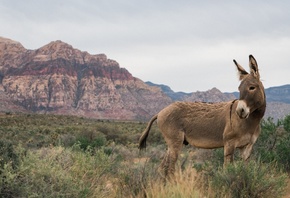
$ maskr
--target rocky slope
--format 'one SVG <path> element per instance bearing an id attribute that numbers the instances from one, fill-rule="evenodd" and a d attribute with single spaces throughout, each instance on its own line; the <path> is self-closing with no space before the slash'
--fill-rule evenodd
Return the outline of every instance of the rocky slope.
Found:
<path id="1" fill-rule="evenodd" d="M 194 92 L 189 96 L 184 97 L 184 101 L 195 102 L 193 101 L 204 102 L 220 102 L 234 100 L 236 97 L 232 94 L 225 94 L 221 92 L 221 91 L 216 88 L 213 88 L 209 90 L 204 92 L 200 91 Z"/>
<path id="2" fill-rule="evenodd" d="M 26 50 L 20 43 L 4 38 L 0 38 L 0 70 L 1 88 L 6 96 L 10 98 L 13 104 L 19 105 L 26 110 L 38 113 L 70 114 L 105 119 L 147 119 L 161 108 L 167 105 L 173 101 L 162 92 L 160 88 L 149 86 L 139 79 L 135 78 L 125 69 L 120 67 L 116 61 L 108 59 L 105 54 L 94 55 L 75 49 L 71 46 L 61 41 L 54 41 L 36 50 Z"/>
<path id="3" fill-rule="evenodd" d="M 151 86 L 155 86 L 161 88 L 162 91 L 174 101 L 180 101 L 184 100 L 184 98 L 188 97 L 193 93 L 178 92 L 174 92 L 169 86 L 161 84 L 156 84 L 149 81 L 145 82 L 145 83 Z"/>

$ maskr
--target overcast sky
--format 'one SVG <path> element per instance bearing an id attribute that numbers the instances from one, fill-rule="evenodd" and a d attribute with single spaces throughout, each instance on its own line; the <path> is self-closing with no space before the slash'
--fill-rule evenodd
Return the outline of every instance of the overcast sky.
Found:
<path id="1" fill-rule="evenodd" d="M 159 84 L 165 84 L 169 86 L 175 91 L 191 92 L 196 91 L 205 91 L 215 87 L 224 92 L 236 91 L 239 83 L 235 66 L 232 60 L 235 59 L 248 70 L 248 54 L 253 54 L 258 63 L 261 77 L 266 88 L 290 83 L 290 1 L 266 1 L 229 1 L 205 1 L 135 0 L 38 0 L 0 0 L 0 36 L 19 41 L 26 49 L 37 49 L 52 41 L 61 40 L 82 51 L 86 51 L 92 54 L 105 53 L 108 58 L 116 60 L 120 65 L 128 70 L 134 76 L 144 81 L 149 81 Z"/>

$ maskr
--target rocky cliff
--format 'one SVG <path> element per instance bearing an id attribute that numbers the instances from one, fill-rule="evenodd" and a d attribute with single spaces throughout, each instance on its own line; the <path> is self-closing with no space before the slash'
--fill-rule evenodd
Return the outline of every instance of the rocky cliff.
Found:
<path id="1" fill-rule="evenodd" d="M 108 59 L 105 54 L 92 55 L 73 48 L 72 46 L 61 41 L 55 41 L 35 50 L 26 50 L 20 43 L 4 38 L 0 38 L 0 75 L 2 94 L 10 98 L 14 105 L 19 105 L 26 110 L 38 113 L 70 114 L 105 119 L 147 119 L 163 107 L 172 102 L 172 100 L 162 92 L 160 88 L 149 86 L 139 79 L 132 76 L 125 68 L 121 68 L 116 61 Z"/>

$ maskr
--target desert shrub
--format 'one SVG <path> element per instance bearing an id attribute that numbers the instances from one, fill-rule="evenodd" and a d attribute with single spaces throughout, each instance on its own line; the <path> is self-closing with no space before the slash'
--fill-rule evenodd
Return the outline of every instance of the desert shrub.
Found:
<path id="1" fill-rule="evenodd" d="M 273 118 L 269 118 L 266 120 L 262 120 L 261 125 L 262 130 L 260 135 L 257 141 L 254 146 L 254 157 L 264 162 L 270 163 L 274 161 L 279 163 L 277 164 L 287 170 L 290 170 L 290 151 L 289 147 L 290 143 L 290 132 L 287 131 L 290 120 L 290 116 L 286 116 L 285 120 L 279 120 L 274 122 Z"/>
<path id="2" fill-rule="evenodd" d="M 277 153 L 278 163 L 282 165 L 283 169 L 284 167 L 286 171 L 290 171 L 290 150 L 289 146 L 290 142 L 290 138 L 288 136 L 287 139 L 288 140 L 282 141 L 277 145 Z"/>
<path id="3" fill-rule="evenodd" d="M 0 140 L 0 169 L 4 168 L 5 165 L 9 163 L 13 167 L 11 168 L 16 169 L 19 164 L 19 157 L 14 148 L 12 144 L 12 143 L 7 140 Z M 1 170 L 0 172 L 1 174 Z"/>
<path id="4" fill-rule="evenodd" d="M 73 146 L 76 142 L 76 138 L 75 135 L 69 134 L 62 134 L 60 137 L 60 145 L 64 146 L 65 147 L 69 147 Z"/>
<path id="5" fill-rule="evenodd" d="M 150 181 L 157 181 L 159 174 L 158 176 L 157 170 L 158 166 L 155 164 L 150 163 L 147 161 L 143 163 L 138 163 L 133 166 L 128 166 L 128 164 L 124 164 L 117 174 L 118 181 L 117 182 L 118 187 L 117 191 L 118 197 L 146 197 L 145 195 Z"/>
<path id="6" fill-rule="evenodd" d="M 157 127 L 156 125 L 153 125 L 150 131 L 150 135 L 148 137 L 148 141 L 147 139 L 148 145 L 152 145 L 155 146 L 161 144 L 166 144 L 163 137 L 161 132 L 160 131 Z"/>
<path id="7" fill-rule="evenodd" d="M 270 117 L 266 120 L 262 120 L 261 125 L 261 133 L 257 140 L 257 141 L 254 146 L 254 150 L 256 158 L 260 158 L 263 162 L 271 162 L 277 159 L 276 153 L 275 150 L 279 135 L 276 130 L 281 126 L 281 122 L 280 121 L 276 123 L 274 122 L 272 117 L 271 119 Z"/>
<path id="8" fill-rule="evenodd" d="M 14 185 L 15 180 L 17 180 L 17 171 L 19 164 L 19 156 L 10 142 L 6 140 L 0 140 L 0 197 L 15 197 L 19 195 L 19 191 L 18 187 Z"/>
<path id="9" fill-rule="evenodd" d="M 29 151 L 28 157 L 24 159 L 23 164 L 22 171 L 23 177 L 19 180 L 18 184 L 22 189 L 22 196 L 27 197 L 33 196 L 36 197 L 63 197 L 67 196 L 71 197 L 75 197 L 82 194 L 82 191 L 86 190 L 76 184 L 78 183 L 73 181 L 72 175 L 66 173 L 63 169 L 65 167 L 70 168 L 72 162 L 64 161 L 61 163 L 57 163 L 55 157 L 58 157 L 59 159 L 67 157 L 68 159 L 70 158 L 67 153 L 60 154 L 59 151 L 46 150 L 42 150 L 41 153 L 30 153 Z"/>
<path id="10" fill-rule="evenodd" d="M 11 197 L 19 197 L 21 194 L 21 190 L 18 185 L 15 185 L 15 183 L 17 183 L 19 175 L 17 171 L 13 168 L 12 163 L 5 163 L 1 169 L 0 178 L 0 197 L 10 198 Z"/>
<path id="11" fill-rule="evenodd" d="M 25 157 L 21 158 L 18 169 L 14 170 L 11 165 L 11 163 L 7 163 L 2 169 L 0 184 L 0 197 L 113 197 L 114 189 L 107 189 L 106 185 L 109 180 L 113 180 L 113 176 L 111 175 L 116 173 L 119 162 L 115 160 L 115 155 L 106 155 L 102 149 L 95 150 L 93 155 L 88 151 L 84 152 L 77 144 L 72 148 L 55 147 L 49 148 L 44 148 L 32 151 L 27 151 Z"/>
<path id="12" fill-rule="evenodd" d="M 96 130 L 104 134 L 106 139 L 112 141 L 116 142 L 116 143 L 125 145 L 128 144 L 130 136 L 125 135 L 124 133 L 119 126 L 115 123 L 109 123 L 111 124 L 105 123 L 103 123 L 98 125 Z"/>
<path id="13" fill-rule="evenodd" d="M 221 167 L 217 168 L 209 165 L 204 168 L 199 176 L 202 181 L 202 188 L 204 193 L 211 197 L 231 197 L 235 198 L 246 197 L 281 197 L 286 186 L 287 175 L 281 172 L 276 165 L 270 164 L 265 164 L 253 161 L 251 161 L 247 164 L 241 161 L 239 161 L 232 164 L 227 165 L 225 168 Z"/>
<path id="14" fill-rule="evenodd" d="M 109 134 L 113 131 L 114 131 L 112 127 L 108 124 L 103 123 L 98 125 L 97 126 L 97 130 L 102 133 L 106 135 Z"/>
<path id="15" fill-rule="evenodd" d="M 86 131 L 82 131 L 76 139 L 76 141 L 83 150 L 85 150 L 89 148 L 99 148 L 105 145 L 107 140 L 106 139 L 104 135 L 100 133 L 94 131 L 88 130 L 89 131 L 84 130 Z"/>
<path id="16" fill-rule="evenodd" d="M 165 144 L 163 145 L 158 145 L 154 147 L 150 147 L 148 148 L 150 149 L 146 150 L 146 154 L 148 158 L 149 158 L 151 163 L 154 163 L 159 164 L 166 154 L 167 150 L 166 151 L 166 146 Z M 183 157 L 179 156 L 179 160 L 180 159 Z M 144 151 L 141 151 L 141 155 L 143 152 Z"/>
<path id="17" fill-rule="evenodd" d="M 290 115 L 288 115 L 284 118 L 283 123 L 283 127 L 285 131 L 281 140 L 277 145 L 277 154 L 278 152 L 279 159 L 278 161 L 283 164 L 286 169 L 286 170 L 290 171 L 290 135 Z"/>
<path id="18" fill-rule="evenodd" d="M 284 139 L 280 141 L 279 142 L 276 147 L 277 160 L 282 166 L 284 168 L 288 171 L 290 171 L 290 135 L 284 137 Z"/>
<path id="19" fill-rule="evenodd" d="M 218 148 L 220 149 L 215 149 L 213 152 L 213 163 L 217 164 L 216 165 L 216 166 L 220 166 L 223 165 L 224 161 L 224 148 Z M 236 151 L 234 154 L 234 158 L 236 157 L 237 153 Z"/>
<path id="20" fill-rule="evenodd" d="M 283 126 L 285 130 L 285 131 L 290 132 L 290 115 L 287 115 L 284 119 Z"/>

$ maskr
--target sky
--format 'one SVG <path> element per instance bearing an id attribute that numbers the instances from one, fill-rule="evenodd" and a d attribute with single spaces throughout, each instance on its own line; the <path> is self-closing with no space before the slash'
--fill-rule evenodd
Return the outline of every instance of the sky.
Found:
<path id="1" fill-rule="evenodd" d="M 290 84 L 290 1 L 273 1 L 265 0 L 239 1 L 221 0 L 217 1 L 209 0 L 182 0 L 178 1 L 168 0 L 41 0 L 0 0 L 0 36 L 20 42 L 26 49 L 37 49 L 52 41 L 59 40 L 65 42 L 82 51 L 86 51 L 92 54 L 106 54 L 109 59 L 116 60 L 122 67 L 127 69 L 133 76 L 145 81 L 150 81 L 157 84 L 164 84 L 169 86 L 175 91 L 191 92 L 208 90 L 215 87 L 224 92 L 238 91 L 239 82 L 233 58 L 247 70 L 250 53 L 257 59 L 261 77 L 265 88 Z"/>

